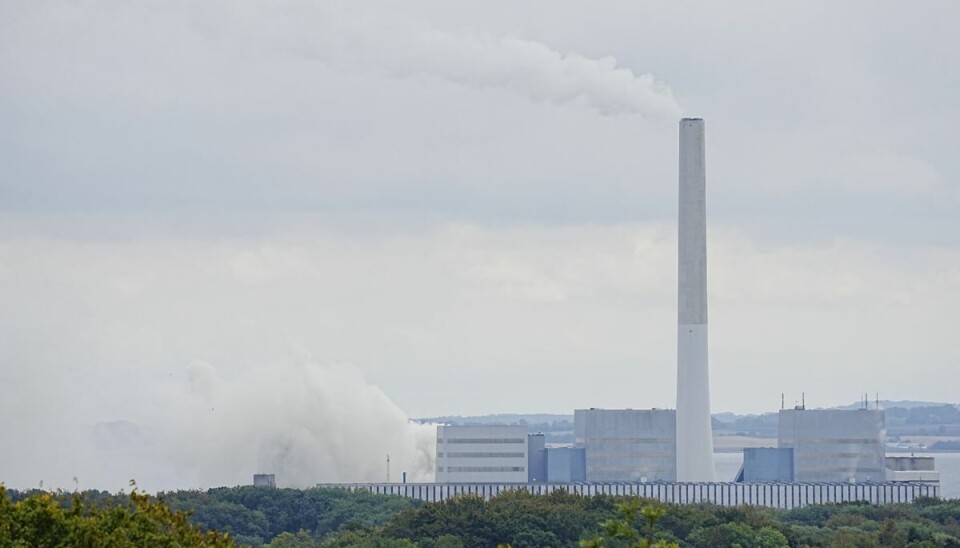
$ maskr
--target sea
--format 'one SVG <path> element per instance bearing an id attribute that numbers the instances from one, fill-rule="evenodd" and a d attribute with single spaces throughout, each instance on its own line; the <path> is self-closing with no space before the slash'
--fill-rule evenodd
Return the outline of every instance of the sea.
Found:
<path id="1" fill-rule="evenodd" d="M 960 498 L 960 452 L 944 452 L 928 453 L 916 452 L 916 456 L 933 456 L 935 460 L 935 469 L 940 472 L 940 497 L 954 499 Z M 733 481 L 742 464 L 743 456 L 742 452 L 723 452 L 714 454 L 716 476 L 718 481 Z M 889 453 L 888 456 L 904 456 L 908 453 Z"/>

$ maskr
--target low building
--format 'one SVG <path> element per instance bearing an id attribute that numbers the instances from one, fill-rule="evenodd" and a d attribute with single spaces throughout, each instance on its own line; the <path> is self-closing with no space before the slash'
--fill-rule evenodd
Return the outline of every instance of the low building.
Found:
<path id="1" fill-rule="evenodd" d="M 276 481 L 275 474 L 254 474 L 253 479 L 253 485 L 260 487 L 276 487 Z"/>
<path id="2" fill-rule="evenodd" d="M 855 410 L 808 410 L 803 407 L 780 411 L 778 447 L 793 449 L 793 482 L 882 482 L 886 477 L 884 431 L 884 413 L 880 410 L 859 409 Z"/>
<path id="3" fill-rule="evenodd" d="M 548 483 L 577 483 L 586 481 L 586 468 L 585 449 L 576 447 L 548 447 L 546 451 L 546 477 Z"/>
<path id="4" fill-rule="evenodd" d="M 526 426 L 490 425 L 439 425 L 437 431 L 436 483 L 526 483 L 528 479 L 528 442 Z"/>
<path id="5" fill-rule="evenodd" d="M 672 410 L 635 410 L 631 409 L 613 410 L 591 408 L 575 410 L 574 417 L 575 446 L 585 449 L 586 482 L 631 482 L 676 481 L 676 412 Z"/>
<path id="6" fill-rule="evenodd" d="M 736 482 L 792 482 L 794 466 L 792 448 L 743 448 L 743 464 L 736 478 Z"/>
<path id="7" fill-rule="evenodd" d="M 935 462 L 934 457 L 926 456 L 920 457 L 912 456 L 889 456 L 885 458 L 886 470 L 886 481 L 907 481 L 940 482 L 940 473 L 935 470 Z"/>

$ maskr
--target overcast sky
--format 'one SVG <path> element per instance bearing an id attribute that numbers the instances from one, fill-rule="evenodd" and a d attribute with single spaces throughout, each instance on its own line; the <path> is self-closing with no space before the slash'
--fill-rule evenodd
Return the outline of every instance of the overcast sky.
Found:
<path id="1" fill-rule="evenodd" d="M 192 389 L 187 375 L 200 364 L 226 386 L 267 372 L 265 392 L 301 382 L 279 372 L 304 365 L 352 367 L 410 416 L 504 412 L 569 412 L 578 407 L 673 407 L 675 386 L 677 129 L 680 116 L 704 117 L 707 130 L 711 386 L 713 411 L 760 412 L 778 409 L 781 392 L 817 407 L 849 403 L 865 391 L 885 398 L 957 401 L 960 291 L 960 156 L 957 152 L 960 2 L 568 2 L 564 1 L 264 2 L 45 2 L 10 0 L 0 10 L 0 435 L 54 425 L 149 420 L 151 402 Z"/>

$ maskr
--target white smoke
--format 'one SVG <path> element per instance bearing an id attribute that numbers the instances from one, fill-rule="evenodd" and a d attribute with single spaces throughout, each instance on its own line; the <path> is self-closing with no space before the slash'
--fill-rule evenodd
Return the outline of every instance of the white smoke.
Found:
<path id="1" fill-rule="evenodd" d="M 404 3 L 308 2 L 263 3 L 244 0 L 224 0 L 201 3 L 180 1 L 151 5 L 100 3 L 81 4 L 55 3 L 56 8 L 16 7 L 4 31 L 20 40 L 32 40 L 55 20 L 60 39 L 78 43 L 85 56 L 125 59 L 123 65 L 149 64 L 198 71 L 205 76 L 212 66 L 226 74 L 225 82 L 231 82 L 231 66 L 248 72 L 261 63 L 290 67 L 295 71 L 311 71 L 310 62 L 344 72 L 377 73 L 398 79 L 433 79 L 474 88 L 513 89 L 537 101 L 578 104 L 605 114 L 629 113 L 674 118 L 682 112 L 669 86 L 652 76 L 620 66 L 612 55 L 594 59 L 574 52 L 559 51 L 533 37 L 502 34 L 465 27 L 441 28 Z M 93 90 L 98 90 L 103 78 L 115 78 L 114 63 L 91 66 Z M 192 84 L 168 89 L 129 89 L 135 97 L 167 94 L 171 97 L 193 88 Z M 201 91 L 205 101 L 229 101 L 234 91 Z M 276 85 L 297 85 L 297 78 Z M 61 55 L 46 61 L 61 62 Z M 130 47 L 118 51 L 116 43 Z"/>
<path id="2" fill-rule="evenodd" d="M 358 27 L 336 26 L 316 54 L 327 61 L 340 66 L 351 63 L 379 69 L 395 77 L 434 77 L 458 84 L 478 88 L 505 88 L 514 89 L 538 101 L 580 104 L 604 114 L 636 113 L 654 116 L 675 117 L 683 113 L 670 87 L 650 74 L 636 75 L 630 68 L 618 67 L 615 57 L 591 58 L 573 52 L 561 53 L 540 42 L 511 36 L 498 36 L 469 29 L 450 32 L 411 22 L 386 21 L 382 26 L 365 18 L 366 25 Z"/>
<path id="3" fill-rule="evenodd" d="M 280 486 L 307 487 L 320 482 L 386 481 L 387 477 L 386 457 L 391 459 L 392 480 L 396 481 L 406 471 L 410 481 L 428 481 L 433 475 L 435 428 L 414 423 L 378 388 L 368 384 L 357 367 L 347 364 L 278 364 L 249 371 L 234 380 L 220 379 L 212 365 L 198 360 L 188 368 L 189 390 L 179 395 L 169 395 L 168 413 L 155 423 L 143 426 L 147 436 L 163 449 L 161 469 L 177 470 L 171 483 L 210 486 L 249 482 L 253 473 L 275 473 Z"/>
<path id="4" fill-rule="evenodd" d="M 17 437 L 25 443 L 0 451 L 0 462 L 20 464 L 15 468 L 7 468 L 3 480 L 13 488 L 36 487 L 43 479 L 47 488 L 121 490 L 133 479 L 142 488 L 151 491 L 250 484 L 254 473 L 274 473 L 279 486 L 304 488 L 327 482 L 378 482 L 387 481 L 387 454 L 390 459 L 390 481 L 400 481 L 404 471 L 411 482 L 432 481 L 435 455 L 435 426 L 415 423 L 378 388 L 367 383 L 359 369 L 349 364 L 319 365 L 315 363 L 279 364 L 248 370 L 231 380 L 221 378 L 212 364 L 198 360 L 188 367 L 186 381 L 177 388 L 165 384 L 139 396 L 139 409 L 128 409 L 128 415 L 90 425 L 70 424 L 63 418 L 43 424 L 23 424 L 30 429 Z"/>

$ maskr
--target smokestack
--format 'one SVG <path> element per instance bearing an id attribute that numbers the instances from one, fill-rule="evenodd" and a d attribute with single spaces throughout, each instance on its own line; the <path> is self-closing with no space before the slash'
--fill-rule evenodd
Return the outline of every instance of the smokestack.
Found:
<path id="1" fill-rule="evenodd" d="M 698 118 L 685 118 L 680 121 L 679 142 L 679 234 L 677 408 L 676 419 L 677 431 L 676 435 L 677 481 L 714 482 L 712 430 L 709 399 L 707 299 L 705 152 L 704 121 Z"/>

